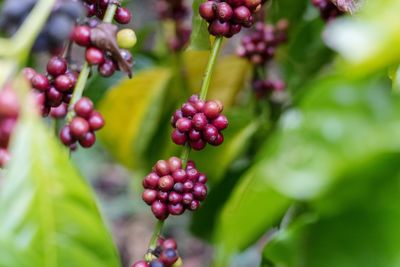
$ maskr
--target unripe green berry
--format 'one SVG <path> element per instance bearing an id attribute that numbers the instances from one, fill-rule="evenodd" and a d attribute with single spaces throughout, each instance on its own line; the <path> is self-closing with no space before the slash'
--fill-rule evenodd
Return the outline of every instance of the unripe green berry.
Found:
<path id="1" fill-rule="evenodd" d="M 117 42 L 120 48 L 129 49 L 135 46 L 137 42 L 137 38 L 135 32 L 131 29 L 122 29 L 124 30 L 120 30 L 117 34 Z"/>

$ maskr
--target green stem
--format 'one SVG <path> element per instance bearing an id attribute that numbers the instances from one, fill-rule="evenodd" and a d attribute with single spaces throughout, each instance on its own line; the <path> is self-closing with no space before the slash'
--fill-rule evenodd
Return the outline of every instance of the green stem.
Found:
<path id="1" fill-rule="evenodd" d="M 182 164 L 182 168 L 185 169 L 186 169 L 187 164 L 189 156 L 191 151 L 191 147 L 188 145 L 186 145 L 183 151 L 181 156 Z"/>
<path id="2" fill-rule="evenodd" d="M 216 64 L 216 60 L 222 44 L 223 38 L 223 37 L 219 36 L 221 37 L 216 37 L 212 47 L 210 57 L 207 66 L 200 92 L 200 99 L 205 100 L 208 92 L 209 87 L 211 80 L 212 74 Z"/>
<path id="3" fill-rule="evenodd" d="M 69 122 L 74 116 L 74 112 L 73 108 L 76 103 L 82 96 L 86 86 L 86 84 L 90 74 L 90 69 L 91 71 L 89 64 L 85 62 L 80 73 L 75 87 L 73 93 L 69 106 L 69 110 L 67 116 L 67 122 Z M 115 14 L 117 7 L 118 6 L 114 3 L 110 3 L 106 11 L 106 13 L 102 22 L 111 23 Z"/>
<path id="4" fill-rule="evenodd" d="M 145 257 L 146 261 L 151 261 L 152 259 L 152 251 L 156 248 L 157 244 L 157 240 L 159 237 L 161 233 L 162 229 L 164 225 L 164 221 L 158 221 L 153 232 L 148 248 L 149 248 L 149 250 L 146 254 Z"/>

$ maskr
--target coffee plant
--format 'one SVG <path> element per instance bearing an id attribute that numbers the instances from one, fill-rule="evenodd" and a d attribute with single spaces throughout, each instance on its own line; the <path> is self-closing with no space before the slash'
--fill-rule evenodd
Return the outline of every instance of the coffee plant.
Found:
<path id="1" fill-rule="evenodd" d="M 0 267 L 95 267 L 192 267 L 203 266 L 226 267 L 351 267 L 355 266 L 398 267 L 400 260 L 400 234 L 397 225 L 400 221 L 399 180 L 400 142 L 400 69 L 399 0 L 375 1 L 347 0 L 161 0 L 147 1 L 98 0 L 2 0 L 0 7 Z"/>

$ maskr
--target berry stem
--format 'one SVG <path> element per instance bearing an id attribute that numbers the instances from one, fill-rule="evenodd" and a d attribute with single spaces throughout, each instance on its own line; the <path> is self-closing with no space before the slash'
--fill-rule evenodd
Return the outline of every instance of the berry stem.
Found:
<path id="1" fill-rule="evenodd" d="M 182 164 L 182 168 L 185 169 L 186 169 L 187 164 L 189 156 L 191 151 L 191 147 L 188 145 L 186 145 L 183 151 L 181 156 Z"/>
<path id="2" fill-rule="evenodd" d="M 157 244 L 157 240 L 161 233 L 162 229 L 164 225 L 164 221 L 158 221 L 155 227 L 150 241 L 149 248 L 149 249 L 145 256 L 146 261 L 151 261 L 152 259 L 152 251 L 156 248 Z"/>
<path id="3" fill-rule="evenodd" d="M 200 92 L 200 98 L 201 100 L 205 100 L 207 95 L 213 71 L 215 67 L 217 58 L 219 52 L 223 41 L 223 37 L 222 36 L 218 36 L 215 40 L 212 47 L 210 57 L 207 66 Z"/>
<path id="4" fill-rule="evenodd" d="M 74 112 L 73 107 L 82 96 L 88 79 L 90 74 L 90 69 L 91 71 L 89 64 L 85 62 L 80 73 L 75 87 L 73 93 L 69 106 L 69 108 L 67 116 L 67 122 L 70 122 L 74 116 Z M 114 16 L 117 9 L 117 5 L 116 3 L 112 1 L 108 6 L 104 17 L 103 22 L 110 23 L 112 22 Z"/>

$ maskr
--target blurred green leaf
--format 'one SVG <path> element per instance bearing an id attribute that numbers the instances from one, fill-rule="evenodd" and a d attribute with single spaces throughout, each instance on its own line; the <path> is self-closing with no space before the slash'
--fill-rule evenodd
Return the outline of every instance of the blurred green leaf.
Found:
<path id="1" fill-rule="evenodd" d="M 204 1 L 202 0 L 194 0 L 192 5 L 193 13 L 194 14 L 192 20 L 192 31 L 190 39 L 190 44 L 188 48 L 188 50 L 209 50 L 210 48 L 210 37 L 207 26 L 207 22 L 201 17 L 198 11 L 200 4 Z"/>
<path id="2" fill-rule="evenodd" d="M 157 128 L 161 114 L 164 98 L 168 83 L 171 77 L 171 71 L 166 68 L 153 68 L 148 70 L 140 72 L 132 80 L 124 80 L 111 89 L 100 103 L 99 110 L 104 116 L 107 125 L 103 130 L 99 132 L 101 140 L 114 157 L 128 167 L 139 167 L 144 163 L 141 157 L 147 148 L 152 137 L 157 132 Z"/>
<path id="3" fill-rule="evenodd" d="M 398 266 L 400 259 L 399 251 L 400 247 L 400 232 L 397 224 L 400 219 L 400 206 L 399 193 L 400 171 L 399 166 L 400 154 L 386 154 L 379 158 L 372 159 L 359 165 L 357 171 L 353 170 L 345 175 L 346 179 L 331 192 L 322 202 L 328 202 L 340 204 L 339 210 L 332 213 L 310 211 L 301 217 L 287 229 L 280 231 L 266 248 L 264 254 L 263 267 L 273 266 L 280 267 L 298 267 L 302 266 L 313 267 L 351 267 L 356 266 L 377 267 L 393 267 Z"/>
<path id="4" fill-rule="evenodd" d="M 223 102 L 225 107 L 231 106 L 234 102 L 239 91 L 243 89 L 247 75 L 251 69 L 247 61 L 239 58 L 235 55 L 230 55 L 222 58 L 218 59 L 216 67 L 214 72 L 212 78 L 207 98 L 210 99 L 217 99 Z M 203 79 L 203 73 L 206 67 L 208 61 L 209 53 L 208 51 L 189 51 L 184 54 L 184 63 L 188 81 L 189 89 L 194 93 L 198 93 Z M 228 71 L 230 75 L 226 75 Z"/>
<path id="5" fill-rule="evenodd" d="M 367 74 L 397 63 L 400 61 L 400 53 L 399 49 L 392 49 L 400 46 L 400 38 L 397 31 L 400 27 L 400 17 L 397 12 L 400 8 L 400 1 L 396 0 L 388 0 L 386 1 L 365 1 L 364 7 L 353 17 L 348 17 L 336 20 L 328 26 L 327 30 L 324 35 L 327 44 L 342 55 L 345 60 L 349 63 L 344 71 L 353 74 Z"/>
<path id="6" fill-rule="evenodd" d="M 112 240 L 103 223 L 91 191 L 69 160 L 67 152 L 44 125 L 32 109 L 27 109 L 21 118 L 17 129 L 12 151 L 13 158 L 0 197 L 0 215 L 2 219 L 0 226 L 0 266 L 9 267 L 35 267 L 39 266 L 48 267 L 76 267 L 86 266 L 115 267 L 120 266 L 118 256 Z"/>

